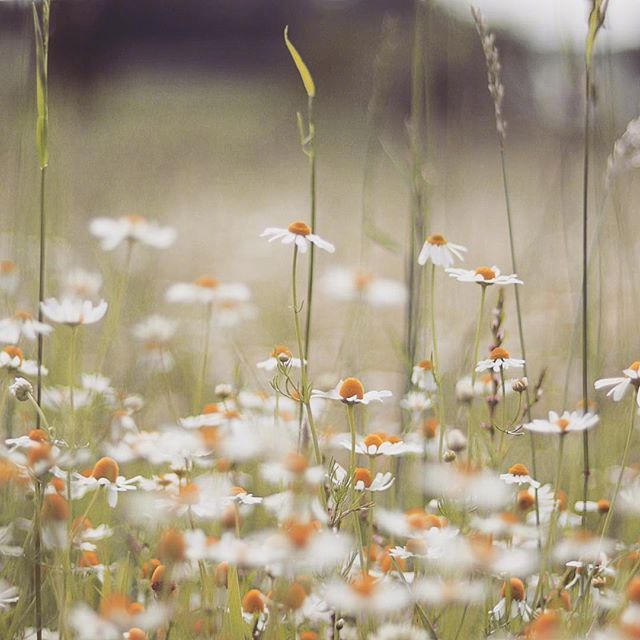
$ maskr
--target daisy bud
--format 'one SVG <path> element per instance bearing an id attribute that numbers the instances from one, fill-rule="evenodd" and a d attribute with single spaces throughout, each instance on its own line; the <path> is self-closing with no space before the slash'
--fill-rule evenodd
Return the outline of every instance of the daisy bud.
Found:
<path id="1" fill-rule="evenodd" d="M 525 377 L 514 380 L 512 383 L 512 389 L 518 393 L 522 393 L 526 391 L 528 387 L 528 379 Z"/>
<path id="2" fill-rule="evenodd" d="M 28 401 L 34 390 L 32 384 L 27 380 L 21 377 L 17 377 L 12 385 L 10 385 L 9 389 L 13 396 L 19 401 L 23 402 Z"/>
<path id="3" fill-rule="evenodd" d="M 457 457 L 456 453 L 452 450 L 447 450 L 443 455 L 443 461 L 447 463 L 451 463 L 455 461 Z"/>

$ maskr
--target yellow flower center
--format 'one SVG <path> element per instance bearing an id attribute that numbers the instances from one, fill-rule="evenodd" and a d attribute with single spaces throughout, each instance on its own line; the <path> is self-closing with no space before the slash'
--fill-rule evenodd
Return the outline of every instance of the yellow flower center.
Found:
<path id="1" fill-rule="evenodd" d="M 364 396 L 364 388 L 360 380 L 354 377 L 351 377 L 344 380 L 338 392 L 343 399 L 348 399 L 355 396 L 360 400 L 362 400 Z"/>
<path id="2" fill-rule="evenodd" d="M 311 234 L 311 229 L 306 223 L 299 221 L 291 223 L 288 227 L 288 231 L 293 234 L 302 236 L 306 236 Z"/>
<path id="3" fill-rule="evenodd" d="M 509 352 L 501 347 L 496 347 L 490 352 L 489 356 L 491 360 L 496 360 L 500 359 L 504 360 L 510 358 Z"/>
<path id="4" fill-rule="evenodd" d="M 521 463 L 517 463 L 509 468 L 508 471 L 509 474 L 517 476 L 529 476 L 529 471 L 526 466 Z"/>
<path id="5" fill-rule="evenodd" d="M 205 276 L 201 276 L 194 282 L 197 286 L 208 289 L 214 289 L 218 287 L 220 283 L 218 279 L 211 277 Z"/>
<path id="6" fill-rule="evenodd" d="M 634 361 L 628 368 L 636 372 L 638 372 L 640 369 L 640 361 Z"/>
<path id="7" fill-rule="evenodd" d="M 433 245 L 441 246 L 447 244 L 447 241 L 443 235 L 439 234 L 433 234 L 428 236 L 426 242 Z"/>
<path id="8" fill-rule="evenodd" d="M 480 275 L 485 281 L 494 279 L 496 276 L 494 270 L 486 266 L 481 266 L 476 269 L 475 272 L 476 275 Z"/>

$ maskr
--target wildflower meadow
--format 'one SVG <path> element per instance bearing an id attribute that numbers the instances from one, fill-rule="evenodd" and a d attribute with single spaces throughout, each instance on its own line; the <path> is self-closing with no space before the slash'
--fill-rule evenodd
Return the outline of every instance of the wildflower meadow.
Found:
<path id="1" fill-rule="evenodd" d="M 240 187 L 217 205 L 216 222 L 193 224 L 186 204 L 173 215 L 118 203 L 136 201 L 136 186 L 104 169 L 65 177 L 56 110 L 65 93 L 55 91 L 56 12 L 62 0 L 10 3 L 26 28 L 19 44 L 30 63 L 23 80 L 34 110 L 18 124 L 30 143 L 26 217 L 0 238 L 0 640 L 470 640 L 474 639 L 617 640 L 640 638 L 640 354 L 635 325 L 637 235 L 632 187 L 640 152 L 640 119 L 609 133 L 607 84 L 614 67 L 601 41 L 614 0 L 585 1 L 573 148 L 565 174 L 552 173 L 571 204 L 563 250 L 548 252 L 541 204 L 548 195 L 542 183 L 527 204 L 518 192 L 534 179 L 537 140 L 510 123 L 511 85 L 500 37 L 480 8 L 466 7 L 464 43 L 482 71 L 472 108 L 486 110 L 484 156 L 465 170 L 477 201 L 489 200 L 490 219 L 468 202 L 462 210 L 447 204 L 445 179 L 429 117 L 433 86 L 428 77 L 445 50 L 428 46 L 432 2 L 409 2 L 406 117 L 391 148 L 380 126 L 393 25 L 384 20 L 368 88 L 366 155 L 361 158 L 362 204 L 346 215 L 332 215 L 341 198 L 328 196 L 344 165 L 323 173 L 323 153 L 350 142 L 324 136 L 323 91 L 304 37 L 286 23 L 277 26 L 278 47 L 296 91 L 284 131 L 301 183 L 299 205 L 268 183 L 288 170 L 255 143 L 235 171 Z M 67 216 L 75 201 L 61 196 L 72 181 L 114 192 L 112 209 Z M 370 154 L 375 149 L 387 158 L 406 199 L 375 207 L 380 169 Z M 87 126 L 76 152 L 88 160 L 115 142 Z M 179 186 L 162 176 L 162 167 L 180 163 L 167 149 L 162 162 L 150 161 L 163 197 Z M 513 134 L 528 160 L 513 180 L 510 147 Z M 182 101 L 173 116 L 186 131 L 195 108 Z M 243 211 L 244 190 L 260 193 L 258 211 Z M 269 127 L 267 115 L 255 124 L 257 141 Z M 233 144 L 212 151 L 232 163 Z M 474 176 L 486 165 L 493 187 Z M 555 276 L 565 267 L 568 275 L 563 289 Z"/>

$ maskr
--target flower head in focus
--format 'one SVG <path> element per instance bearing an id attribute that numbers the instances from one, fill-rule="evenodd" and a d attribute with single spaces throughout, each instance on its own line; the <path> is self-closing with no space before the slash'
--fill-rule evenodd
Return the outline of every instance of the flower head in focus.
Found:
<path id="1" fill-rule="evenodd" d="M 463 246 L 448 242 L 444 236 L 440 234 L 432 234 L 427 237 L 418 257 L 418 263 L 423 266 L 430 260 L 436 266 L 441 266 L 449 269 L 456 259 L 464 261 L 463 253 L 468 250 Z"/>
<path id="2" fill-rule="evenodd" d="M 335 246 L 313 233 L 311 228 L 304 222 L 298 221 L 292 223 L 286 228 L 281 228 L 269 227 L 264 230 L 260 237 L 267 237 L 269 242 L 280 240 L 284 245 L 294 244 L 301 253 L 305 253 L 310 244 L 314 244 L 318 248 L 331 253 L 335 253 Z"/>

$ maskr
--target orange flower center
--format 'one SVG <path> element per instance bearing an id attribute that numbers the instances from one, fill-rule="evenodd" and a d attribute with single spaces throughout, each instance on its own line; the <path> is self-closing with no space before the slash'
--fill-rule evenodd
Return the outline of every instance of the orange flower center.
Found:
<path id="1" fill-rule="evenodd" d="M 206 276 L 202 276 L 197 278 L 195 282 L 196 285 L 202 288 L 210 289 L 214 289 L 218 287 L 220 283 L 218 279 L 211 277 Z"/>
<path id="2" fill-rule="evenodd" d="M 317 531 L 317 526 L 315 522 L 302 523 L 294 520 L 283 523 L 283 528 L 289 540 L 295 547 L 304 548 L 308 543 L 311 538 Z"/>
<path id="3" fill-rule="evenodd" d="M 425 371 L 429 371 L 433 370 L 433 362 L 430 360 L 421 360 L 417 365 L 417 366 Z"/>
<path id="4" fill-rule="evenodd" d="M 496 275 L 495 271 L 489 267 L 481 266 L 476 269 L 475 272 L 476 275 L 480 275 L 485 281 L 495 279 Z"/>
<path id="5" fill-rule="evenodd" d="M 364 395 L 364 388 L 360 380 L 354 377 L 351 377 L 344 380 L 338 392 L 341 397 L 346 400 L 355 396 L 357 399 L 362 400 Z"/>
<path id="6" fill-rule="evenodd" d="M 6 261 L 0 261 L 0 274 L 8 274 L 13 272 L 16 268 L 16 264 L 12 261 L 4 260 Z"/>
<path id="7" fill-rule="evenodd" d="M 626 593 L 628 600 L 636 603 L 640 603 L 640 578 L 635 576 L 629 583 L 627 588 Z"/>
<path id="8" fill-rule="evenodd" d="M 290 350 L 285 346 L 280 345 L 275 347 L 271 354 L 271 356 L 277 359 L 282 360 L 288 360 L 292 358 L 292 354 Z"/>
<path id="9" fill-rule="evenodd" d="M 510 592 L 510 596 L 512 600 L 520 601 L 524 600 L 525 596 L 525 588 L 524 584 L 521 579 L 515 577 L 511 577 L 509 581 Z M 501 593 L 502 597 L 506 597 L 506 583 L 504 583 L 502 589 Z"/>
<path id="10" fill-rule="evenodd" d="M 96 462 L 91 475 L 96 479 L 100 479 L 104 478 L 113 483 L 116 482 L 119 472 L 119 465 L 112 457 L 104 457 Z"/>
<path id="11" fill-rule="evenodd" d="M 20 320 L 25 321 L 32 320 L 34 316 L 30 313 L 25 311 L 18 311 L 15 313 L 15 317 Z"/>
<path id="12" fill-rule="evenodd" d="M 521 463 L 517 463 L 509 468 L 508 471 L 509 474 L 517 476 L 529 476 L 529 471 L 526 466 Z"/>
<path id="13" fill-rule="evenodd" d="M 365 290 L 373 280 L 372 276 L 368 273 L 359 269 L 355 274 L 354 283 L 356 290 L 361 291 Z"/>
<path id="14" fill-rule="evenodd" d="M 610 508 L 610 504 L 608 500 L 604 499 L 601 499 L 597 501 L 597 504 L 599 513 L 603 514 L 608 512 Z"/>
<path id="15" fill-rule="evenodd" d="M 364 444 L 367 448 L 373 446 L 377 449 L 382 445 L 384 441 L 380 434 L 368 434 L 364 439 Z"/>
<path id="16" fill-rule="evenodd" d="M 448 242 L 447 241 L 443 235 L 439 234 L 432 234 L 427 237 L 427 243 L 434 245 L 440 246 L 444 245 Z"/>
<path id="17" fill-rule="evenodd" d="M 23 353 L 20 348 L 16 346 L 11 345 L 4 348 L 3 351 L 8 354 L 12 358 L 19 358 L 19 364 L 18 366 L 22 365 L 23 361 Z"/>
<path id="18" fill-rule="evenodd" d="M 134 627 L 128 630 L 128 640 L 147 640 L 147 635 L 144 630 L 137 627 Z"/>
<path id="19" fill-rule="evenodd" d="M 258 589 L 250 589 L 244 596 L 242 600 L 242 607 L 244 611 L 250 614 L 260 613 L 260 612 L 264 611 L 265 606 L 264 602 L 263 595 Z"/>
<path id="20" fill-rule="evenodd" d="M 490 352 L 489 356 L 491 360 L 496 360 L 500 359 L 504 360 L 510 358 L 509 352 L 501 347 L 496 347 Z"/>
<path id="21" fill-rule="evenodd" d="M 288 227 L 288 231 L 293 234 L 302 236 L 306 236 L 311 234 L 312 230 L 306 223 L 299 221 L 291 223 Z"/>
<path id="22" fill-rule="evenodd" d="M 68 503 L 64 498 L 57 494 L 48 494 L 45 497 L 42 509 L 42 516 L 43 520 L 62 522 L 67 520 L 70 516 L 70 511 Z"/>
<path id="23" fill-rule="evenodd" d="M 126 220 L 130 223 L 134 225 L 138 225 L 143 223 L 146 222 L 146 218 L 143 216 L 135 214 L 131 214 L 133 215 L 129 215 L 125 216 Z"/>
<path id="24" fill-rule="evenodd" d="M 183 486 L 179 488 L 179 500 L 182 504 L 187 505 L 192 505 L 196 504 L 199 500 L 199 495 L 200 491 L 198 485 L 190 483 Z"/>
<path id="25" fill-rule="evenodd" d="M 303 455 L 296 452 L 292 452 L 287 455 L 284 461 L 284 465 L 285 469 L 295 474 L 301 474 L 305 472 L 308 467 L 308 462 L 307 458 Z"/>
<path id="26" fill-rule="evenodd" d="M 634 371 L 638 372 L 640 369 L 640 361 L 634 361 L 628 368 Z"/>
<path id="27" fill-rule="evenodd" d="M 100 560 L 96 552 L 90 551 L 84 551 L 79 561 L 79 566 L 85 568 L 96 566 L 100 564 Z"/>
<path id="28" fill-rule="evenodd" d="M 362 482 L 366 488 L 370 487 L 373 481 L 372 474 L 370 470 L 366 468 L 361 468 L 357 467 L 354 472 L 354 483 Z"/>
<path id="29" fill-rule="evenodd" d="M 563 431 L 565 431 L 568 427 L 570 423 L 569 419 L 563 418 L 559 418 L 556 423 L 559 428 Z"/>
<path id="30" fill-rule="evenodd" d="M 186 544 L 182 532 L 176 529 L 168 529 L 162 533 L 158 545 L 158 556 L 164 560 L 171 562 L 178 562 L 185 559 Z"/>
<path id="31" fill-rule="evenodd" d="M 34 429 L 29 432 L 28 436 L 30 440 L 37 442 L 45 442 L 49 439 L 47 434 L 44 430 L 40 429 Z"/>
<path id="32" fill-rule="evenodd" d="M 355 592 L 362 596 L 368 597 L 368 596 L 372 595 L 376 585 L 376 581 L 375 578 L 367 573 L 363 573 L 362 575 L 357 578 L 353 579 L 350 586 Z"/>

